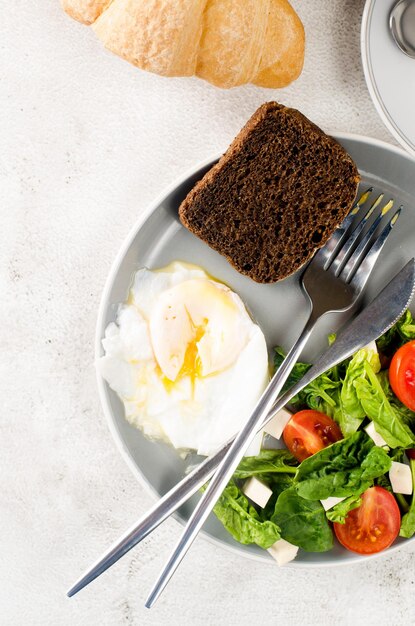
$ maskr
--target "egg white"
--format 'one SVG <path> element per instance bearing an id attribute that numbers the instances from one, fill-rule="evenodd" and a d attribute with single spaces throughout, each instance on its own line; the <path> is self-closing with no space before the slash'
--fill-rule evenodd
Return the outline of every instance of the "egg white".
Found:
<path id="1" fill-rule="evenodd" d="M 191 449 L 202 455 L 210 455 L 239 431 L 248 418 L 268 381 L 268 356 L 264 335 L 248 314 L 239 296 L 224 285 L 211 279 L 204 270 L 196 266 L 175 262 L 157 272 L 142 268 L 135 275 L 128 302 L 120 307 L 116 322 L 108 325 L 102 343 L 105 355 L 97 361 L 97 366 L 101 374 L 123 401 L 127 420 L 149 437 L 170 442 L 176 449 Z M 192 344 L 197 354 L 197 368 L 193 370 L 193 360 L 188 365 L 188 349 Z"/>

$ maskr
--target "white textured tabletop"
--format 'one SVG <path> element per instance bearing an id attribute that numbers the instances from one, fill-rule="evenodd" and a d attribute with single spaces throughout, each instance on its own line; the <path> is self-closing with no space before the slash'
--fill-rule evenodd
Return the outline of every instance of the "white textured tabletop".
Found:
<path id="1" fill-rule="evenodd" d="M 10 625 L 235 624 L 412 624 L 414 611 L 414 546 L 364 565 L 324 570 L 281 569 L 242 559 L 199 539 L 154 610 L 145 610 L 143 600 L 179 532 L 178 522 L 170 521 L 97 581 L 72 600 L 65 597 L 65 589 L 100 552 L 150 506 L 152 500 L 130 472 L 111 439 L 98 399 L 93 364 L 93 342 L 98 303 L 112 259 L 135 220 L 157 194 L 190 166 L 225 148 L 256 107 L 269 98 L 297 107 L 325 129 L 365 134 L 393 142 L 371 104 L 360 63 L 359 37 L 363 0 L 297 0 L 293 2 L 305 24 L 307 39 L 306 63 L 300 80 L 280 92 L 249 87 L 223 92 L 195 79 L 165 79 L 145 74 L 103 50 L 92 32 L 63 15 L 57 0 L 16 0 L 9 6 L 0 6 L 0 282 L 0 387 L 2 402 L 0 430 L 0 623 Z"/>

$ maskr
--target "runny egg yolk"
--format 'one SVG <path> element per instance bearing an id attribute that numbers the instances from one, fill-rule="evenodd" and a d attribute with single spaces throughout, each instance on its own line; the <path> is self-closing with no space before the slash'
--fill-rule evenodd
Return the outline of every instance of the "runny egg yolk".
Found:
<path id="1" fill-rule="evenodd" d="M 183 282 L 165 291 L 158 297 L 151 313 L 149 321 L 150 335 L 155 358 L 161 370 L 160 375 L 173 382 L 187 375 L 193 382 L 199 377 L 204 377 L 223 371 L 232 365 L 247 342 L 248 334 L 248 326 L 242 322 L 240 312 L 229 289 L 206 279 L 193 280 Z"/>
<path id="2" fill-rule="evenodd" d="M 176 383 L 183 378 L 188 376 L 191 382 L 192 394 L 194 391 L 195 383 L 197 379 L 203 377 L 202 370 L 202 362 L 199 355 L 198 348 L 198 343 L 205 334 L 208 320 L 204 319 L 202 324 L 197 327 L 193 326 L 194 335 L 191 341 L 187 345 L 182 366 L 176 379 L 173 381 L 166 377 L 159 366 L 157 368 L 159 374 L 166 391 L 170 391 L 175 388 Z"/>

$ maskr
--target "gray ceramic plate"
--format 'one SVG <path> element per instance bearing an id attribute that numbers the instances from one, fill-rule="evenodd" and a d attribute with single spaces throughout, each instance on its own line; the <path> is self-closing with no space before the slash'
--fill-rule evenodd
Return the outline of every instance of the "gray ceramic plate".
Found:
<path id="1" fill-rule="evenodd" d="M 361 32 L 361 47 L 362 61 L 366 80 L 370 95 L 383 122 L 398 141 L 415 156 L 415 61 L 401 52 L 395 43 L 388 27 L 389 15 L 397 0 L 367 0 L 363 14 Z"/>
<path id="2" fill-rule="evenodd" d="M 98 317 L 96 341 L 96 357 L 102 354 L 101 342 L 106 325 L 115 318 L 118 304 L 126 300 L 133 274 L 140 267 L 158 268 L 178 259 L 200 265 L 211 274 L 227 284 L 241 296 L 264 331 L 270 351 L 277 343 L 289 348 L 299 333 L 306 318 L 305 302 L 298 285 L 298 274 L 277 284 L 260 285 L 237 273 L 221 256 L 183 228 L 179 222 L 177 212 L 180 202 L 216 159 L 211 159 L 182 178 L 148 209 L 144 216 L 136 223 L 123 245 L 112 267 L 104 290 Z M 390 278 L 414 255 L 415 245 L 415 161 L 401 150 L 371 139 L 348 135 L 335 135 L 358 164 L 363 180 L 362 187 L 374 186 L 375 192 L 382 191 L 406 207 L 386 247 L 370 282 L 367 296 L 370 300 Z M 98 377 L 99 392 L 111 432 L 122 454 L 134 473 L 155 496 L 162 495 L 182 477 L 188 464 L 195 461 L 194 456 L 184 462 L 175 451 L 166 445 L 149 441 L 125 420 L 122 405 L 115 393 Z M 266 561 L 272 557 L 256 546 L 241 546 L 229 535 L 212 515 L 204 527 L 206 536 L 226 547 L 236 550 L 240 554 Z M 333 551 L 323 554 L 302 553 L 290 566 L 342 564 L 362 560 L 359 556 L 337 547 Z M 327 333 L 336 329 L 334 318 L 322 322 L 304 356 L 310 359 L 325 347 Z M 194 498 L 180 510 L 180 520 L 187 519 L 195 503 Z M 393 549 L 405 544 L 400 539 Z M 126 525 L 130 525 L 133 520 L 126 520 Z"/>

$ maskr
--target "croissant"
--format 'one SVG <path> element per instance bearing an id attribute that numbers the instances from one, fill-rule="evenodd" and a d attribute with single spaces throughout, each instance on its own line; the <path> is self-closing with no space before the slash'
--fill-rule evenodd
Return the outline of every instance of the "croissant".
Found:
<path id="1" fill-rule="evenodd" d="M 303 65 L 305 40 L 303 24 L 287 0 L 61 0 L 64 10 L 75 19 L 92 27 L 98 37 L 108 49 L 142 69 L 165 76 L 189 76 L 196 75 L 219 87 L 228 88 L 250 83 L 265 87 L 277 88 L 286 86 L 300 75 Z"/>

